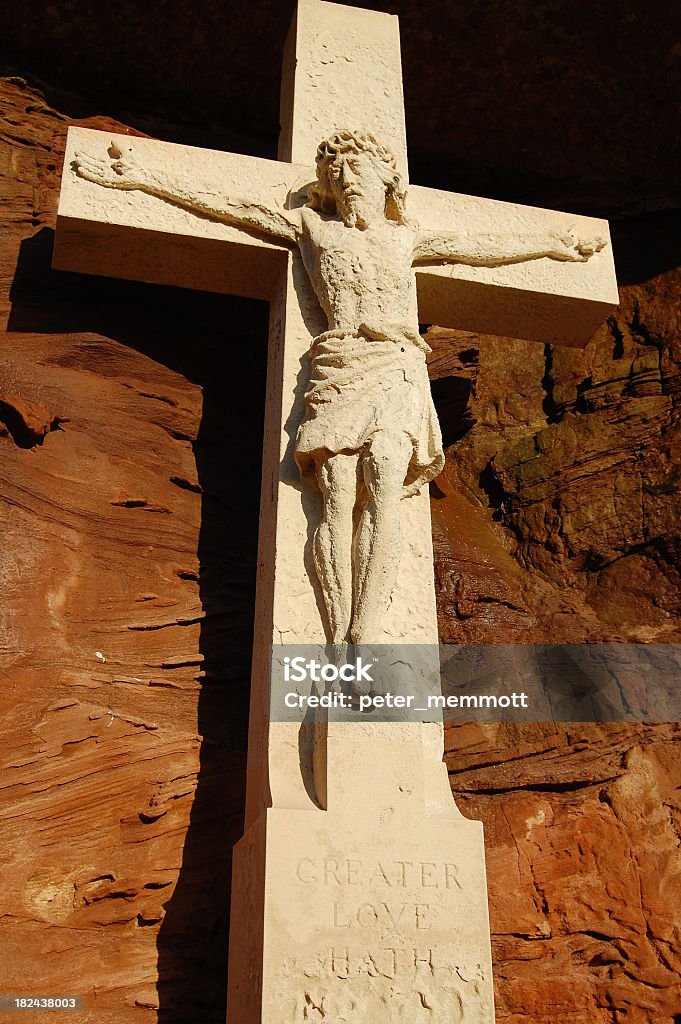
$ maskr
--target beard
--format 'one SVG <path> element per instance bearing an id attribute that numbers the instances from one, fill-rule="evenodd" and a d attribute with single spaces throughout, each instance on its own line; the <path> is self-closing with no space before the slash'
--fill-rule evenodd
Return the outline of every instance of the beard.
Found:
<path id="1" fill-rule="evenodd" d="M 361 206 L 358 208 L 356 202 L 346 199 L 343 204 L 342 217 L 345 226 L 351 228 L 367 229 L 371 222 L 371 218 L 365 216 Z"/>

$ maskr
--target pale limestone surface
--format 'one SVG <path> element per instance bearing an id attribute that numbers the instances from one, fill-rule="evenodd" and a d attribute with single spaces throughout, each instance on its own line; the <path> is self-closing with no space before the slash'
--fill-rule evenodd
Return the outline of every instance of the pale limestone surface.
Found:
<path id="1" fill-rule="evenodd" d="M 481 239 L 488 234 L 508 234 L 515 237 L 572 231 L 577 238 L 601 238 L 608 243 L 586 263 L 564 263 L 543 259 L 489 267 L 458 264 L 418 268 L 416 274 L 420 321 L 441 326 L 583 348 L 619 301 L 608 221 L 436 190 L 413 185 L 409 192 L 410 213 L 424 230 L 446 226 Z"/>
<path id="2" fill-rule="evenodd" d="M 398 18 L 375 11 L 363 11 L 340 4 L 324 3 L 319 0 L 299 0 L 286 41 L 282 78 L 279 159 L 299 164 L 308 164 L 317 144 L 338 128 L 361 125 L 378 134 L 397 157 L 399 171 L 406 180 L 408 174 Z"/>
<path id="3" fill-rule="evenodd" d="M 276 163 L 135 139 L 133 155 L 153 186 L 151 194 L 138 185 L 101 189 L 97 174 L 119 158 L 129 163 L 131 139 L 72 129 L 60 204 L 55 266 L 262 297 L 272 301 L 250 737 L 246 833 L 235 853 L 229 1016 L 231 1024 L 324 1021 L 376 1024 L 381 1021 L 484 1022 L 494 1021 L 481 827 L 460 817 L 452 800 L 443 763 L 441 730 L 434 726 L 320 723 L 314 728 L 269 721 L 270 643 L 325 643 L 325 599 L 313 565 L 312 536 L 323 512 L 319 488 L 301 482 L 294 455 L 311 369 L 310 346 L 329 323 L 309 282 L 317 270 L 299 227 L 315 147 L 340 126 L 359 126 L 387 142 L 403 175 L 407 169 L 396 18 L 312 0 L 302 0 L 289 39 L 284 77 L 281 157 L 296 163 Z M 410 215 L 424 234 L 440 235 L 445 225 L 479 262 L 481 235 L 488 250 L 503 236 L 527 246 L 517 255 L 538 257 L 514 265 L 428 267 L 417 271 L 421 319 L 502 333 L 582 345 L 616 299 L 610 246 L 604 247 L 585 263 L 557 263 L 552 245 L 573 224 L 577 233 L 563 248 L 608 235 L 600 222 L 415 188 L 410 193 Z M 428 498 L 423 490 L 398 502 L 403 554 L 387 611 L 366 639 L 416 644 L 437 643 Z M 411 263 L 400 323 L 411 332 L 418 321 Z M 362 231 L 331 220 L 323 227 L 342 236 L 341 263 Z M 408 862 L 424 872 L 399 885 L 391 872 Z M 93 181 L 75 174 L 71 161 L 94 159 Z M 377 293 L 361 286 L 353 291 L 364 314 Z M 280 242 L 264 238 L 278 215 Z M 354 256 L 367 260 L 366 234 Z M 309 875 L 327 867 L 328 884 Z M 527 250 L 528 239 L 542 237 L 542 247 Z"/>
<path id="4" fill-rule="evenodd" d="M 105 161 L 112 144 L 124 153 L 133 145 L 138 161 L 150 175 L 163 174 L 181 186 L 199 192 L 204 182 L 206 190 L 216 189 L 232 196 L 247 195 L 255 202 L 260 198 L 284 207 L 289 191 L 299 177 L 310 175 L 308 170 L 277 162 L 108 133 L 73 127 L 68 132 L 53 261 L 55 268 L 219 292 L 269 300 L 275 295 L 287 260 L 287 249 L 253 232 L 246 234 L 242 229 L 165 201 L 137 189 L 107 188 L 77 175 L 73 169 L 77 153 L 86 153 Z"/>
<path id="5" fill-rule="evenodd" d="M 431 818 L 426 829 L 416 808 L 403 817 L 369 805 L 363 814 L 356 814 L 349 829 L 346 813 L 293 811 L 271 808 L 246 836 L 234 877 L 235 892 L 240 893 L 244 914 L 257 918 L 252 865 L 258 863 L 258 882 L 265 890 L 264 956 L 258 952 L 259 936 L 255 930 L 241 931 L 241 943 L 253 944 L 251 957 L 241 957 L 231 968 L 230 997 L 240 1008 L 239 1020 L 259 1020 L 260 1005 L 247 969 L 261 957 L 264 971 L 262 1019 L 283 1024 L 324 1021 L 336 1024 L 412 1024 L 420 1022 L 483 1024 L 494 1021 L 489 946 L 484 926 L 487 910 L 481 826 L 476 822 Z M 267 832 L 266 861 L 259 861 Z"/>

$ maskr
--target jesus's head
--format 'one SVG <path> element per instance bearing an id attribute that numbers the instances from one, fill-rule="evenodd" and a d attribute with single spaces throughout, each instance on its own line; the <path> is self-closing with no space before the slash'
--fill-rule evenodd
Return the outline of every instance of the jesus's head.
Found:
<path id="1" fill-rule="evenodd" d="M 384 218 L 403 224 L 407 222 L 405 209 L 406 191 L 398 171 L 395 157 L 388 147 L 380 143 L 371 133 L 338 129 L 318 146 L 316 158 L 317 182 L 308 189 L 308 206 L 321 212 L 339 215 L 346 226 L 364 229 L 378 220 Z"/>

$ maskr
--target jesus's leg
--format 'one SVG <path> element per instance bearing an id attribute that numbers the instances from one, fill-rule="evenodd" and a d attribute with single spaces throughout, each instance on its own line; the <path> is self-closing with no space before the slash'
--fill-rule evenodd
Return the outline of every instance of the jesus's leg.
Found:
<path id="1" fill-rule="evenodd" d="M 313 550 L 315 569 L 323 592 L 330 629 L 330 641 L 337 645 L 346 641 L 352 612 L 352 546 L 353 514 L 357 493 L 357 474 L 358 454 L 340 453 L 321 458 L 317 464 L 317 478 L 323 498 L 323 518 L 315 534 Z"/>
<path id="2" fill-rule="evenodd" d="M 360 458 L 365 488 L 365 501 L 354 536 L 353 557 L 355 602 L 350 638 L 353 643 L 376 642 L 378 630 L 389 604 L 399 566 L 401 545 L 400 506 L 404 481 L 412 454 L 412 443 L 408 435 L 397 431 L 382 431 L 374 436 L 366 453 Z"/>

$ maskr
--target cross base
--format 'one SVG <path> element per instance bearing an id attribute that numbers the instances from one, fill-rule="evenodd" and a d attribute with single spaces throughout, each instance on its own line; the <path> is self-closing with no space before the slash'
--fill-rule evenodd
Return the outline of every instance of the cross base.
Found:
<path id="1" fill-rule="evenodd" d="M 235 849 L 228 1010 L 228 1024 L 298 1024 L 329 1020 L 337 1024 L 448 1024 L 494 1024 L 493 992 L 482 829 L 480 822 L 426 816 L 414 806 L 385 809 L 382 822 L 358 800 L 355 819 L 331 811 L 270 808 L 249 829 Z"/>

